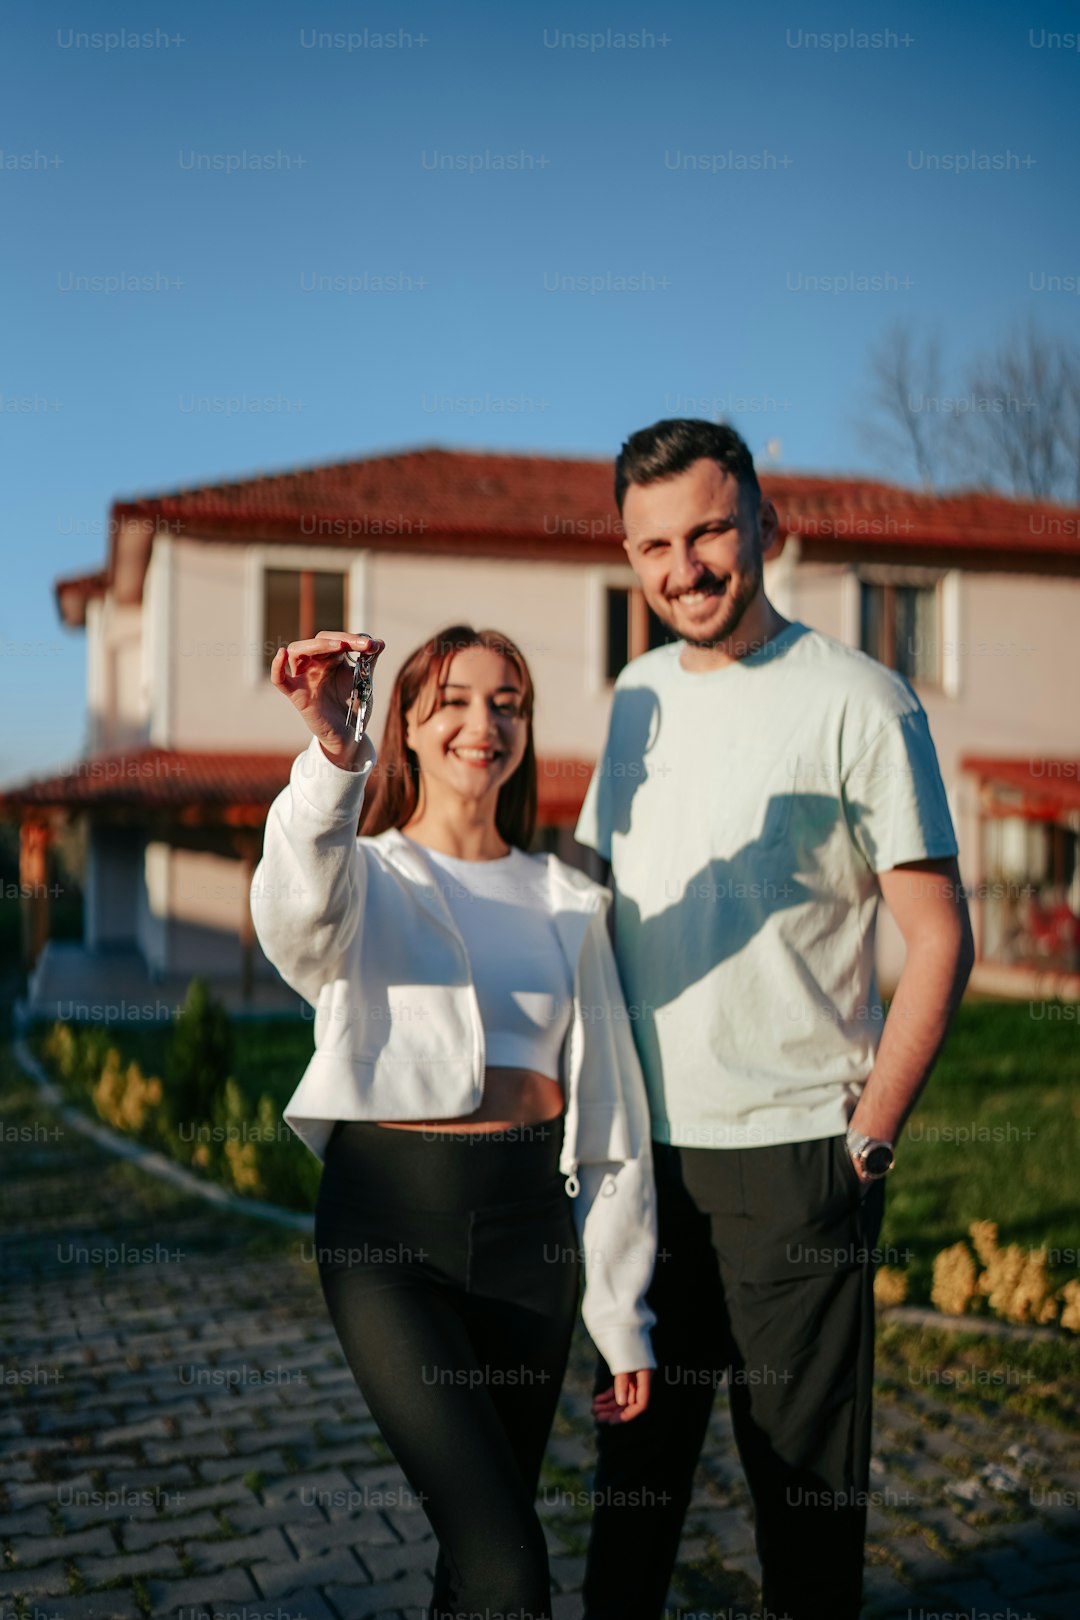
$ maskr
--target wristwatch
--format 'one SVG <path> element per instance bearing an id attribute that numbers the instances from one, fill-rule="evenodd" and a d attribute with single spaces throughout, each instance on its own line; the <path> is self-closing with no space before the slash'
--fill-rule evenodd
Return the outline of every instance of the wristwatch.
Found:
<path id="1" fill-rule="evenodd" d="M 846 1142 L 849 1153 L 858 1164 L 865 1176 L 873 1180 L 881 1179 L 893 1168 L 895 1161 L 893 1146 L 889 1142 L 871 1137 L 849 1128 L 846 1135 Z"/>

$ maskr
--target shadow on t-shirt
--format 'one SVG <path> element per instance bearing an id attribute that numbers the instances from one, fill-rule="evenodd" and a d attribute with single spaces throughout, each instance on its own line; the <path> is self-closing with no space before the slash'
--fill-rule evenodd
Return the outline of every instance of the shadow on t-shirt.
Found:
<path id="1" fill-rule="evenodd" d="M 822 863 L 823 851 L 843 826 L 843 861 L 851 860 L 869 876 L 870 868 L 854 836 L 864 807 L 847 799 L 838 784 L 835 792 L 793 791 L 768 796 L 759 831 L 728 857 L 710 857 L 683 885 L 671 904 L 643 919 L 637 901 L 615 883 L 614 940 L 635 938 L 633 956 L 647 975 L 647 985 L 623 985 L 629 999 L 643 994 L 653 1010 L 667 1006 L 718 965 L 744 949 L 768 921 L 780 913 L 812 902 L 822 906 L 821 927 L 843 926 L 852 898 L 833 891 Z M 603 785 L 611 833 L 630 832 L 634 796 L 648 776 L 650 743 L 660 714 L 657 694 L 640 687 L 614 695 L 620 710 L 617 731 L 621 744 L 618 771 Z M 656 1032 L 651 1016 L 634 1022 L 639 1046 L 655 1046 Z M 641 1051 L 642 1060 L 659 1069 L 658 1052 Z M 675 822 L 668 835 L 677 844 L 680 826 Z M 768 986 L 763 986 L 763 1005 L 768 1003 Z"/>

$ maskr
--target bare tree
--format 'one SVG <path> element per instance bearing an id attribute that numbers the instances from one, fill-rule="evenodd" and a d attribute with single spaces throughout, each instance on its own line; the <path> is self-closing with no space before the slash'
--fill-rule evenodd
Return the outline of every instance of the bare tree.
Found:
<path id="1" fill-rule="evenodd" d="M 931 492 L 940 481 L 947 458 L 941 435 L 941 344 L 936 334 L 917 340 L 908 327 L 899 322 L 890 327 L 871 354 L 871 374 L 870 415 L 859 418 L 858 433 L 865 446 L 876 453 L 884 453 L 890 463 L 912 464 L 922 488 Z"/>
<path id="2" fill-rule="evenodd" d="M 1078 473 L 1076 419 L 1080 380 L 1080 351 L 1075 343 L 1041 333 L 1032 319 L 1014 329 L 995 350 L 977 360 L 969 372 L 969 387 L 974 409 L 966 417 L 961 441 L 960 465 L 977 485 L 1034 499 L 1071 501 L 1076 498 Z"/>
<path id="3" fill-rule="evenodd" d="M 1080 343 L 1043 333 L 1031 318 L 968 366 L 966 386 L 956 395 L 941 391 L 941 347 L 936 335 L 918 340 L 904 324 L 894 325 L 871 354 L 870 410 L 859 429 L 863 442 L 887 457 L 889 465 L 914 471 L 924 489 L 975 488 L 1026 498 L 1080 504 Z"/>

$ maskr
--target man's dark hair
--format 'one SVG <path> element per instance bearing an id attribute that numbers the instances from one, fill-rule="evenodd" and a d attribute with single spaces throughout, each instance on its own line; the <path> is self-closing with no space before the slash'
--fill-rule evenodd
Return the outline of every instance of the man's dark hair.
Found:
<path id="1" fill-rule="evenodd" d="M 750 450 L 733 427 L 700 419 L 677 418 L 662 420 L 636 432 L 625 441 L 615 462 L 615 499 L 621 515 L 627 489 L 631 484 L 644 485 L 682 472 L 699 459 L 711 459 L 736 479 L 740 486 L 750 491 L 755 509 L 760 498 L 760 489 Z"/>

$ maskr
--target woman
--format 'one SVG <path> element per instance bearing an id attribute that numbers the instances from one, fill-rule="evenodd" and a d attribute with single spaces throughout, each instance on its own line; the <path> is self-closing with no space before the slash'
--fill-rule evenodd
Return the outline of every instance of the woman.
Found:
<path id="1" fill-rule="evenodd" d="M 412 653 L 395 680 L 371 800 L 363 802 L 377 755 L 367 734 L 356 740 L 344 724 L 352 681 L 345 651 L 382 654 L 384 642 L 362 634 L 323 631 L 278 650 L 270 674 L 314 734 L 268 814 L 262 859 L 251 882 L 252 914 L 262 948 L 286 981 L 315 1006 L 315 1053 L 283 1116 L 324 1163 L 314 1222 L 321 1283 L 335 1330 L 369 1408 L 429 1517 L 439 1542 L 431 1615 L 516 1613 L 534 1620 L 551 1615 L 546 1543 L 533 1503 L 569 1349 L 584 1259 L 583 1320 L 615 1377 L 596 1409 L 610 1421 L 632 1421 L 648 1404 L 653 1316 L 644 1300 L 655 1257 L 654 1194 L 645 1092 L 605 924 L 608 891 L 552 855 L 527 855 L 537 811 L 531 680 L 521 652 L 502 634 L 453 625 Z"/>

